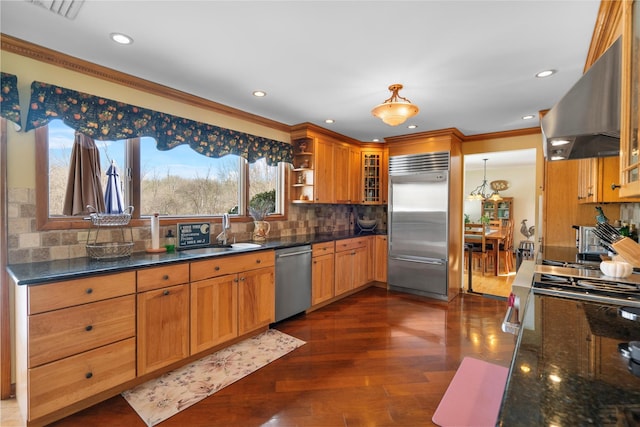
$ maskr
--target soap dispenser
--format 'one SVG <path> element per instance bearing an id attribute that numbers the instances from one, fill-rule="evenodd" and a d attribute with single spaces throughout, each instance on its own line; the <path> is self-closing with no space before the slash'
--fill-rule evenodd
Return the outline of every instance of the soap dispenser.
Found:
<path id="1" fill-rule="evenodd" d="M 175 237 L 171 229 L 169 229 L 165 237 L 165 247 L 167 252 L 169 253 L 174 252 L 175 248 Z"/>

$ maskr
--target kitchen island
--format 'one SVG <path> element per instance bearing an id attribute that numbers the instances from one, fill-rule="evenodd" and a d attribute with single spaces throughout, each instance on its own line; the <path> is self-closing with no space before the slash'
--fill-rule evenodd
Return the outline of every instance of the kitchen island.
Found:
<path id="1" fill-rule="evenodd" d="M 623 350 L 629 342 L 640 340 L 640 323 L 622 318 L 617 310 L 625 305 L 623 300 L 619 304 L 580 300 L 536 293 L 535 285 L 527 299 L 522 318 L 522 322 L 497 423 L 504 426 L 535 426 L 602 425 L 628 426 L 640 424 L 640 378 L 630 371 L 628 353 Z M 544 255 L 573 253 L 565 262 L 576 262 L 575 249 L 550 250 Z M 595 270 L 593 276 L 601 275 Z"/>

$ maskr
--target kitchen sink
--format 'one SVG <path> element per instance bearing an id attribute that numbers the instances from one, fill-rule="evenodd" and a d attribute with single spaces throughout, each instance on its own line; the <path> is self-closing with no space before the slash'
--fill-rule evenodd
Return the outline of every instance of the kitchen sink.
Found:
<path id="1" fill-rule="evenodd" d="M 262 247 L 262 245 L 253 243 L 236 243 L 229 245 L 234 249 L 249 249 Z"/>
<path id="2" fill-rule="evenodd" d="M 217 246 L 213 247 L 206 247 L 182 250 L 182 252 L 189 254 L 199 255 L 219 253 L 232 251 L 233 249 L 228 246 Z"/>

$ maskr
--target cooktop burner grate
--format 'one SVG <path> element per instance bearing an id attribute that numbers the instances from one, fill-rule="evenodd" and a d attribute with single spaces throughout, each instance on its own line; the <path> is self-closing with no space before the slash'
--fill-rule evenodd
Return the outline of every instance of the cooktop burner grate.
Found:
<path id="1" fill-rule="evenodd" d="M 623 304 L 640 307 L 640 290 L 637 285 L 630 283 L 624 283 L 601 279 L 593 278 L 585 278 L 570 276 L 564 276 L 542 273 L 538 273 L 534 279 L 533 288 L 536 293 L 594 301 L 618 304 Z"/>

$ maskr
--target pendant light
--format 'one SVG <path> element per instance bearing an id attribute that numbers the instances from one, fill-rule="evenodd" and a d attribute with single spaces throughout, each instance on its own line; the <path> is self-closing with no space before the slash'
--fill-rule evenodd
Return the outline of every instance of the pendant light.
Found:
<path id="1" fill-rule="evenodd" d="M 481 201 L 486 200 L 490 200 L 497 201 L 502 200 L 502 198 L 497 190 L 496 190 L 489 194 L 489 189 L 487 184 L 486 173 L 486 163 L 488 159 L 483 159 L 484 163 L 484 175 L 483 179 L 482 184 L 477 187 L 472 191 L 468 197 L 468 200 L 479 200 Z"/>
<path id="2" fill-rule="evenodd" d="M 391 97 L 387 99 L 382 103 L 373 108 L 372 112 L 373 116 L 380 118 L 384 123 L 392 126 L 396 126 L 402 124 L 409 118 L 414 116 L 419 113 L 419 108 L 404 97 L 399 96 L 398 91 L 403 88 L 403 84 L 391 84 L 388 89 L 392 92 Z"/>

